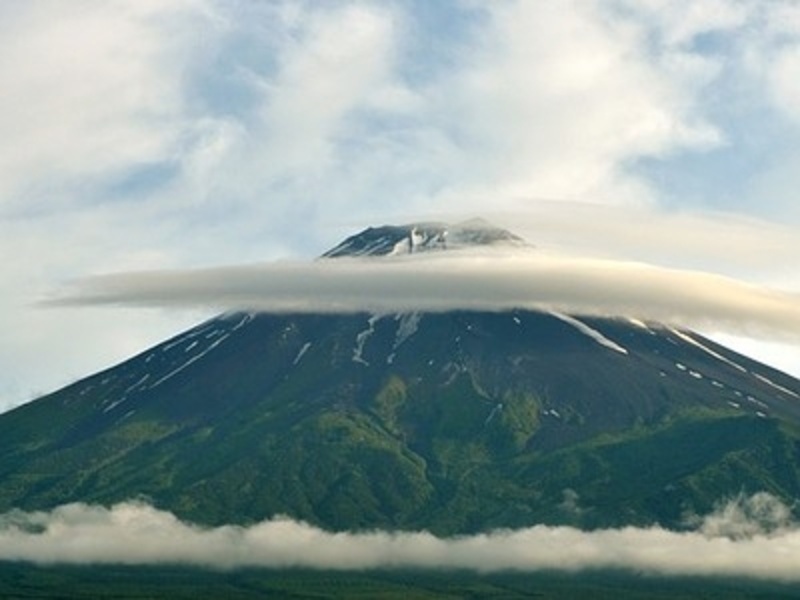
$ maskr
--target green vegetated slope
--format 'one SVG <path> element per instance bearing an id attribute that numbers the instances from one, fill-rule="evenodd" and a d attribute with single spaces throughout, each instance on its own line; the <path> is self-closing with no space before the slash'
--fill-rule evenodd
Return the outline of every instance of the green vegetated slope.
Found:
<path id="1" fill-rule="evenodd" d="M 719 500 L 743 492 L 767 491 L 788 501 L 800 494 L 799 382 L 693 335 L 616 320 L 582 319 L 583 324 L 626 351 L 615 350 L 559 318 L 543 313 L 517 311 L 502 313 L 467 312 L 417 315 L 229 315 L 213 320 L 115 367 L 0 416 L 0 508 L 46 509 L 70 501 L 109 503 L 142 497 L 189 520 L 208 524 L 249 523 L 281 513 L 335 530 L 373 528 L 429 529 L 441 535 L 546 522 L 594 527 L 654 523 L 679 526 L 687 512 L 706 512 Z"/>

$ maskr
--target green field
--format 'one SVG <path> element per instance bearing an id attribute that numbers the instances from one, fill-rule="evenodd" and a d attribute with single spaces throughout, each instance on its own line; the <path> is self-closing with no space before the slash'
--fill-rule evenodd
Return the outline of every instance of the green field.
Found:
<path id="1" fill-rule="evenodd" d="M 800 585 L 784 585 L 749 581 L 696 578 L 665 579 L 612 572 L 594 572 L 574 574 L 525 574 L 511 573 L 487 575 L 450 571 L 334 572 L 297 570 L 246 570 L 219 572 L 179 567 L 36 567 L 24 564 L 0 563 L 0 597 L 7 599 L 58 598 L 63 599 L 91 599 L 102 597 L 129 599 L 176 599 L 221 598 L 234 600 L 263 598 L 328 599 L 332 598 L 381 599 L 485 598 L 510 600 L 518 598 L 619 600 L 636 599 L 753 599 L 798 598 Z"/>

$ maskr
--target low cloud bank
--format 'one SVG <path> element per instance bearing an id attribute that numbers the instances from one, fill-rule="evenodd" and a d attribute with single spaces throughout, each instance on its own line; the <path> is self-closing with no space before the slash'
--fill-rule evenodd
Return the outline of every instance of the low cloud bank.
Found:
<path id="1" fill-rule="evenodd" d="M 582 531 L 574 528 L 541 526 L 442 539 L 425 532 L 401 532 L 333 533 L 286 518 L 275 518 L 248 527 L 230 526 L 203 528 L 182 522 L 173 515 L 139 502 L 120 503 L 110 508 L 80 504 L 65 505 L 48 512 L 13 511 L 0 516 L 0 560 L 27 561 L 42 564 L 183 564 L 225 569 L 244 567 L 298 567 L 345 570 L 406 568 L 467 569 L 482 572 L 509 570 L 528 571 L 549 570 L 570 571 L 613 568 L 658 575 L 740 576 L 791 582 L 800 581 L 800 527 L 790 519 L 790 510 L 775 498 L 764 493 L 748 498 L 737 498 L 695 522 L 692 531 L 678 532 L 655 527 Z"/>
<path id="2" fill-rule="evenodd" d="M 664 268 L 641 263 L 560 257 L 534 251 L 494 251 L 481 253 L 453 252 L 394 258 L 321 260 L 314 262 L 287 262 L 202 269 L 125 273 L 93 277 L 76 282 L 45 304 L 68 305 L 114 305 L 164 307 L 206 307 L 284 312 L 356 312 L 441 311 L 455 309 L 496 310 L 527 308 L 597 316 L 624 316 L 733 333 L 800 340 L 800 295 L 765 288 L 727 277 L 702 272 Z"/>

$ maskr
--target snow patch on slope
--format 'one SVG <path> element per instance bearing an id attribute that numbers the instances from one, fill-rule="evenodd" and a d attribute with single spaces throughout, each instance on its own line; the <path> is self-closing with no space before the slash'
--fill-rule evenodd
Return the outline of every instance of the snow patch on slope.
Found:
<path id="1" fill-rule="evenodd" d="M 657 335 L 656 328 L 661 328 L 656 324 L 649 324 L 641 319 L 633 318 L 628 318 L 627 321 L 634 326 L 644 331 L 650 335 L 655 336 Z"/>
<path id="2" fill-rule="evenodd" d="M 162 352 L 169 352 L 169 351 L 185 342 L 201 336 L 213 328 L 213 324 L 203 325 L 163 345 L 161 349 Z M 191 341 L 186 351 L 188 351 L 189 347 L 195 344 Z M 150 359 L 148 356 L 148 363 Z"/>
<path id="3" fill-rule="evenodd" d="M 752 374 L 755 378 L 764 383 L 785 394 L 787 394 L 793 397 L 800 399 L 800 394 L 797 393 L 789 389 L 774 382 L 768 378 L 764 376 L 754 372 Z"/>
<path id="4" fill-rule="evenodd" d="M 399 322 L 395 340 L 393 348 L 396 349 L 414 334 L 418 329 L 421 318 L 421 314 L 418 312 L 411 312 L 409 313 L 401 313 L 395 316 L 395 320 Z"/>
<path id="5" fill-rule="evenodd" d="M 488 425 L 498 413 L 502 411 L 504 407 L 503 403 L 497 403 L 493 408 L 487 417 L 484 422 L 484 427 Z"/>
<path id="6" fill-rule="evenodd" d="M 381 317 L 380 315 L 372 315 L 368 320 L 368 328 L 358 333 L 356 337 L 356 343 L 353 351 L 352 360 L 354 362 L 369 366 L 369 362 L 363 358 L 364 347 L 368 339 L 371 337 L 375 330 L 374 328 L 375 324 Z"/>
<path id="7" fill-rule="evenodd" d="M 125 390 L 124 395 L 128 395 L 137 389 L 142 387 L 146 383 L 150 376 L 150 373 L 146 373 L 138 379 L 135 383 L 130 386 Z"/>
<path id="8" fill-rule="evenodd" d="M 571 316 L 551 311 L 551 315 L 572 326 L 580 332 L 596 342 L 602 346 L 622 354 L 628 355 L 628 350 L 608 338 L 600 332 L 577 319 Z"/>
<path id="9" fill-rule="evenodd" d="M 205 356 L 217 347 L 229 337 L 230 337 L 230 333 L 226 333 L 209 345 L 206 349 L 192 357 L 188 360 L 159 379 L 149 386 L 149 389 L 152 389 L 167 381 L 193 364 Z"/>
<path id="10" fill-rule="evenodd" d="M 680 339 L 692 345 L 705 352 L 711 356 L 727 364 L 744 373 L 748 372 L 746 368 L 731 360 L 717 352 L 709 348 L 693 338 L 689 334 L 673 328 L 670 328 L 670 332 Z"/>
<path id="11" fill-rule="evenodd" d="M 306 342 L 301 348 L 296 356 L 293 361 L 293 365 L 297 365 L 301 360 L 305 354 L 310 348 L 312 346 L 312 342 Z"/>

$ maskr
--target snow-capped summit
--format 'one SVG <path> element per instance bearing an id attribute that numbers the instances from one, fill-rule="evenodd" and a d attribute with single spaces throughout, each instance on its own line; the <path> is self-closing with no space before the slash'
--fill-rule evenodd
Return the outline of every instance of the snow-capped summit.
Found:
<path id="1" fill-rule="evenodd" d="M 449 224 L 437 222 L 415 223 L 400 226 L 388 225 L 368 228 L 348 238 L 334 248 L 323 254 L 325 258 L 411 254 L 421 252 L 477 246 L 498 245 L 527 246 L 523 239 L 504 229 L 495 226 L 482 219 L 477 218 L 455 224 Z"/>

